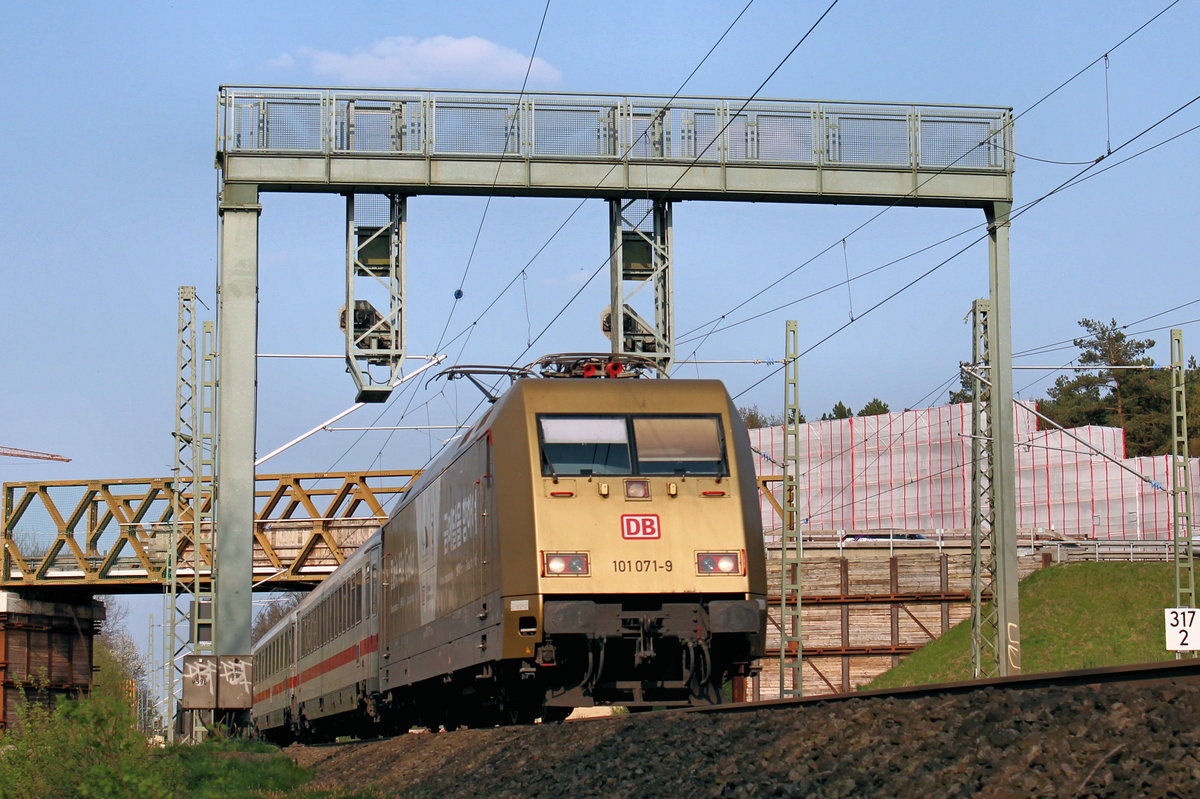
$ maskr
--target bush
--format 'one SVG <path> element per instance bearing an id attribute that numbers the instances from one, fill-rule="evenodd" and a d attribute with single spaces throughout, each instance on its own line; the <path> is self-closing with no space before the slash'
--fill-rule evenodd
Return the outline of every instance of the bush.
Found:
<path id="1" fill-rule="evenodd" d="M 132 796 L 171 796 L 180 785 L 178 767 L 149 745 L 136 728 L 133 710 L 120 696 L 102 693 L 84 698 L 60 700 L 52 709 L 38 694 L 17 711 L 17 723 L 3 735 L 3 751 L 0 755 L 0 798 L 5 799 L 36 799 L 55 797 L 81 797 L 87 799 L 117 799 Z"/>

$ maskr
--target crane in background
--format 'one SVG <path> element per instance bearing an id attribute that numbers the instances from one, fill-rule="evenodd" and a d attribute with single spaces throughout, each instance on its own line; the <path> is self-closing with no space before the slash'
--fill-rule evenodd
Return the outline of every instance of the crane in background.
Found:
<path id="1" fill-rule="evenodd" d="M 71 459 L 64 456 L 36 451 L 0 446 L 0 456 L 20 457 L 27 458 L 65 462 L 69 462 Z"/>

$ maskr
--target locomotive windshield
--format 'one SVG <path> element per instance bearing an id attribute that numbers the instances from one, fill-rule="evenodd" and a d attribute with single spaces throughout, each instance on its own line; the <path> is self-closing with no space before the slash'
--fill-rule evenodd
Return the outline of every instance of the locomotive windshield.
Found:
<path id="1" fill-rule="evenodd" d="M 714 417 L 673 417 L 634 417 L 632 421 L 637 450 L 638 473 L 645 475 L 696 474 L 703 475 L 718 475 L 724 473 L 724 461 L 722 451 L 719 420 Z"/>
<path id="2" fill-rule="evenodd" d="M 546 476 L 625 475 L 728 475 L 720 419 L 715 416 L 623 416 L 539 416 L 542 474 Z"/>
<path id="3" fill-rule="evenodd" d="M 542 442 L 543 475 L 579 475 L 583 474 L 612 475 L 631 474 L 631 461 L 626 420 L 621 417 L 545 417 L 540 419 Z"/>

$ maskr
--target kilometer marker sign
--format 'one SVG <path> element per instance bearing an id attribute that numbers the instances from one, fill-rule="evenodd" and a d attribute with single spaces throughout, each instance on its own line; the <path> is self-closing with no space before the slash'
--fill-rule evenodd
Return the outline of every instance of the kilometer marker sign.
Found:
<path id="1" fill-rule="evenodd" d="M 1165 609 L 1166 649 L 1170 651 L 1200 651 L 1200 611 L 1195 608 L 1182 607 Z"/>

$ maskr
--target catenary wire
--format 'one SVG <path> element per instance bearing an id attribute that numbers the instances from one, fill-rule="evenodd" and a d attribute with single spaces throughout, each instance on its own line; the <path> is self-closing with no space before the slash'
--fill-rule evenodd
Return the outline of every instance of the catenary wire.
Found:
<path id="1" fill-rule="evenodd" d="M 1138 29 L 1132 33 L 1112 48 L 1110 48 L 1110 50 L 1120 46 L 1122 44 L 1138 32 L 1144 28 L 1156 19 L 1163 13 L 1170 8 L 1175 5 L 1175 3 L 1171 3 L 1158 14 Z M 1025 111 L 1020 115 L 1017 116 L 1020 116 L 1026 114 L 1046 99 L 1064 86 L 1080 74 L 1087 70 L 1086 69 L 1082 70 L 1070 79 L 1069 79 L 1063 83 L 1058 87 L 1045 96 L 1040 100 Z M 569 306 L 574 300 L 578 295 L 578 291 L 567 304 Z M 514 281 L 520 278 L 520 276 L 524 270 L 521 270 L 523 271 L 518 273 L 517 277 L 514 278 Z M 553 322 L 557 320 L 558 316 L 562 314 L 560 314 L 555 316 L 551 323 L 552 324 L 554 323 Z M 539 339 L 541 335 L 544 335 L 545 330 L 543 330 L 543 332 L 539 334 Z M 595 273 L 589 280 L 590 282 L 590 279 L 594 279 L 595 275 Z M 529 347 L 527 347 L 526 352 L 528 351 Z M 717 322 L 721 321 L 718 318 Z M 535 254 L 535 259 L 537 256 L 537 254 Z M 561 228 L 563 226 L 560 226 L 560 230 Z M 493 305 L 494 303 L 496 301 L 493 301 Z M 485 309 L 485 313 L 486 311 L 488 309 Z M 565 226 L 565 222 L 564 220 L 564 224 Z M 490 309 L 491 305 L 489 305 Z M 548 329 L 548 325 L 546 329 Z M 543 248 L 544 250 L 544 245 Z M 540 254 L 540 249 L 539 252 Z M 511 286 L 511 281 L 510 284 Z M 507 291 L 507 286 L 506 289 Z M 565 306 L 564 309 L 565 311 Z"/>
<path id="2" fill-rule="evenodd" d="M 462 290 L 471 267 L 494 194 L 497 183 L 518 117 L 515 116 L 512 122 L 505 126 L 505 137 L 497 167 L 474 238 L 469 255 L 457 288 L 454 294 L 454 299 L 434 351 L 439 352 L 456 308 L 463 294 Z M 517 100 L 518 108 L 524 97 L 550 6 L 551 0 L 546 0 L 543 12 Z"/>
<path id="3" fill-rule="evenodd" d="M 568 309 L 609 262 L 614 253 L 610 252 L 593 273 L 555 314 L 546 325 L 509 364 L 514 365 L 523 358 Z M 840 0 L 833 0 L 817 20 L 762 82 L 751 97 L 747 99 L 742 108 L 752 101 L 767 83 L 816 29 L 837 4 Z M 687 173 L 699 160 L 703 156 L 703 152 L 682 171 L 671 188 L 677 185 Z M 480 400 L 469 414 L 473 415 L 481 406 L 484 400 Z M 728 121 L 722 131 L 730 125 Z"/>
<path id="4" fill-rule="evenodd" d="M 905 291 L 960 255 L 986 237 L 986 235 L 977 239 L 926 271 L 869 308 L 858 317 L 859 320 Z M 1038 206 L 1041 202 L 1078 183 L 1078 178 L 1102 161 L 1099 159 L 1017 211 L 1010 214 L 1005 221 L 1009 222 Z M 1200 99 L 1198 95 L 1150 125 L 1121 144 L 1112 151 L 1115 153 L 1128 146 L 1183 111 Z M 832 338 L 855 322 L 847 322 L 837 328 L 796 356 L 802 357 Z M 781 366 L 734 396 L 735 400 L 782 370 Z"/>
<path id="5" fill-rule="evenodd" d="M 601 187 L 618 165 L 614 164 L 577 204 L 513 277 L 482 310 L 473 321 L 450 341 L 453 341 L 464 335 L 468 335 L 526 271 L 539 257 L 590 199 L 594 198 Z M 695 75 L 750 7 L 755 0 L 749 0 L 722 33 L 666 102 L 659 113 L 665 113 Z M 626 147 L 618 162 L 628 156 L 637 141 L 637 136 Z M 654 120 L 649 120 L 646 127 L 652 125 Z"/>
<path id="6" fill-rule="evenodd" d="M 1006 124 L 1005 130 L 1083 74 L 1143 30 L 1180 1 L 1175 0 L 1136 29 L 1107 50 L 1101 55 L 1050 91 L 1023 111 L 1017 114 Z M 903 198 L 898 199 L 882 209 L 841 237 L 833 241 L 826 247 L 816 254 L 732 308 L 722 316 L 731 314 L 763 294 L 834 248 L 841 240 L 855 235 L 889 211 L 896 207 Z M 963 153 L 959 158 L 939 170 L 924 181 L 905 197 L 910 196 L 931 180 L 939 176 L 968 153 Z M 691 330 L 683 332 L 686 336 L 708 326 L 710 322 L 704 322 Z"/>

